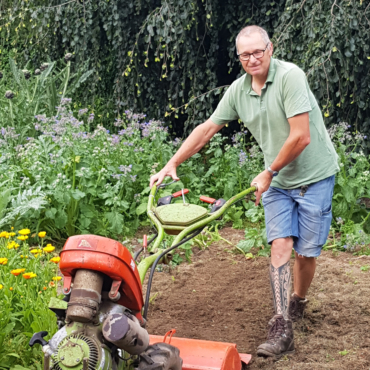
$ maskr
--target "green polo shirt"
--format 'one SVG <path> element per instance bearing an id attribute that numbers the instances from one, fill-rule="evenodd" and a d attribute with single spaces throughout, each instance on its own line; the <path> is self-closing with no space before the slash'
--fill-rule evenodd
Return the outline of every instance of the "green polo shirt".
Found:
<path id="1" fill-rule="evenodd" d="M 309 112 L 310 136 L 310 143 L 296 159 L 282 169 L 278 176 L 274 177 L 271 186 L 286 189 L 292 189 L 319 181 L 335 174 L 339 170 L 336 152 L 325 127 L 320 109 L 314 96 L 310 89 L 304 72 L 294 64 L 271 58 L 267 79 L 260 96 L 252 89 L 250 74 L 245 74 L 234 82 L 228 89 L 211 117 L 211 121 L 219 126 L 240 118 L 256 140 L 263 151 L 266 169 L 274 161 L 290 133 L 289 118 L 302 113 Z"/>

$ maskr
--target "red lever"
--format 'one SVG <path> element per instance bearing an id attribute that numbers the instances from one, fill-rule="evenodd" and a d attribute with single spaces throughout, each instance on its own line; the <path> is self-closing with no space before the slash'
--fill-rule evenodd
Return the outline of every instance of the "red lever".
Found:
<path id="1" fill-rule="evenodd" d="M 202 196 L 201 195 L 200 200 L 207 203 L 212 204 L 216 201 L 216 199 L 204 196 Z"/>
<path id="2" fill-rule="evenodd" d="M 183 192 L 182 190 L 174 193 L 172 195 L 173 198 L 176 198 L 180 196 L 184 193 L 185 194 L 189 193 L 189 189 L 183 189 Z"/>
<path id="3" fill-rule="evenodd" d="M 143 237 L 143 247 L 145 251 L 147 247 L 147 236 L 146 233 Z"/>

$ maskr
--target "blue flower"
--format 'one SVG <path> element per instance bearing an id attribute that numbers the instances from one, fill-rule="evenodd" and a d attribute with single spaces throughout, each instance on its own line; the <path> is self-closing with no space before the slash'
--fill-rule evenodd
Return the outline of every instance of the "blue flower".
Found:
<path id="1" fill-rule="evenodd" d="M 343 248 L 346 249 L 347 249 L 347 245 L 344 245 Z"/>

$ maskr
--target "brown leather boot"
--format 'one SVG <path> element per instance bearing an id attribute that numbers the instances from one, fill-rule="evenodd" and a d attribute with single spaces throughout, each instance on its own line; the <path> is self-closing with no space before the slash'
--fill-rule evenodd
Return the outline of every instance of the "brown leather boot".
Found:
<path id="1" fill-rule="evenodd" d="M 294 293 L 291 296 L 289 306 L 289 315 L 290 319 L 294 322 L 296 322 L 304 317 L 304 311 L 308 302 L 309 301 L 305 298 L 301 298 Z"/>
<path id="2" fill-rule="evenodd" d="M 294 353 L 294 337 L 292 325 L 292 320 L 285 320 L 282 315 L 276 315 L 269 321 L 269 326 L 270 326 L 266 342 L 260 345 L 257 349 L 257 356 L 272 357 L 278 359 L 284 355 Z"/>

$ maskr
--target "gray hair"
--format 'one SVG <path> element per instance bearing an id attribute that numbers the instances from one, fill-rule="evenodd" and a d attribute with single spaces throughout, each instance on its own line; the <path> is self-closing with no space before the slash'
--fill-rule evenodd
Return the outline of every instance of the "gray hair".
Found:
<path id="1" fill-rule="evenodd" d="M 236 42 L 236 49 L 237 47 L 237 43 L 240 37 L 247 36 L 248 36 L 254 33 L 258 33 L 262 36 L 261 37 L 265 44 L 271 43 L 270 42 L 270 40 L 268 34 L 264 28 L 254 25 L 252 25 L 250 26 L 244 27 L 239 33 L 236 38 L 235 44 Z"/>

